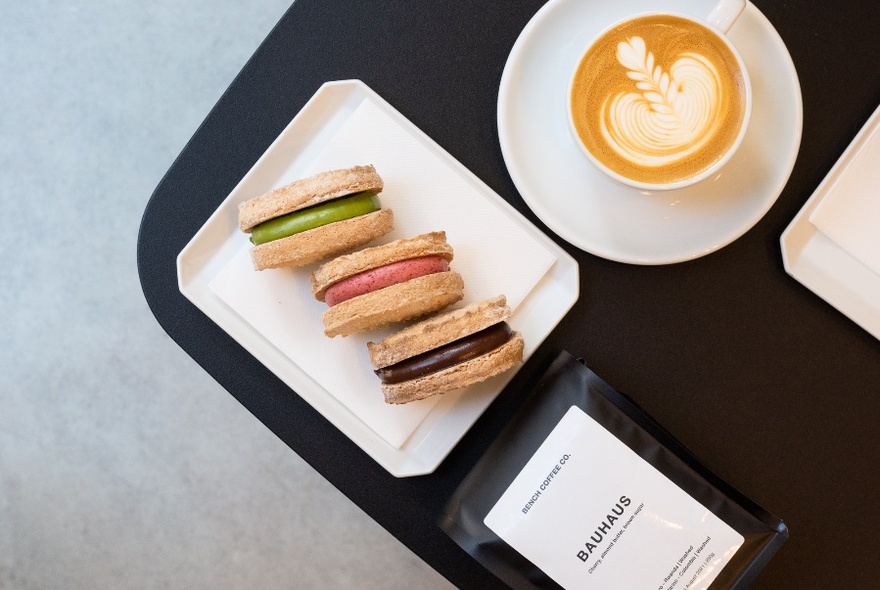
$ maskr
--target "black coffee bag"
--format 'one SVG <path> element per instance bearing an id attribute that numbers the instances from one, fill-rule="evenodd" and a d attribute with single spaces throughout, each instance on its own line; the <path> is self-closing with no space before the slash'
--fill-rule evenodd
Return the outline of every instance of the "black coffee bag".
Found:
<path id="1" fill-rule="evenodd" d="M 661 590 L 745 589 L 789 536 L 786 526 L 711 472 L 629 398 L 619 393 L 568 353 L 562 352 L 547 370 L 535 391 L 470 472 L 449 502 L 440 525 L 461 547 L 514 589 L 557 588 L 587 590 L 611 588 Z"/>

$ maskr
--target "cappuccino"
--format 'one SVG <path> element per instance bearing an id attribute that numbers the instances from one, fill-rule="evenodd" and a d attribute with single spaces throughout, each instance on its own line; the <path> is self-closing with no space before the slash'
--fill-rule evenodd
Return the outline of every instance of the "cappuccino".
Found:
<path id="1" fill-rule="evenodd" d="M 605 32 L 594 42 L 581 59 L 573 76 L 570 95 L 571 122 L 581 142 L 594 159 L 611 171 L 635 182 L 656 185 L 670 184 L 694 178 L 710 168 L 727 154 L 737 142 L 748 113 L 747 80 L 737 57 L 720 36 L 701 24 L 674 15 L 659 14 L 632 18 Z"/>

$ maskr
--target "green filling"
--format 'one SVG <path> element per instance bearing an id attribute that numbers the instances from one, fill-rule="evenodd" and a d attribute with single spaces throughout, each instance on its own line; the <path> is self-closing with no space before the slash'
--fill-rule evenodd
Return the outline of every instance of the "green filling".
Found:
<path id="1" fill-rule="evenodd" d="M 269 220 L 258 225 L 253 228 L 250 240 L 253 244 L 258 245 L 271 241 L 280 239 L 325 225 L 363 215 L 380 210 L 381 204 L 375 191 L 364 191 L 322 203 Z"/>

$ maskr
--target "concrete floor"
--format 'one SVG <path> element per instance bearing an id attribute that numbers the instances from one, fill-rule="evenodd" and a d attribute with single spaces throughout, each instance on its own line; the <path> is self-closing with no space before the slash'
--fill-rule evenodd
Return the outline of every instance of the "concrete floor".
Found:
<path id="1" fill-rule="evenodd" d="M 0 324 L 4 342 L 0 350 L 0 589 L 238 588 L 448 588 L 452 587 L 315 473 L 197 366 L 158 326 L 143 299 L 136 270 L 135 251 L 140 216 L 154 187 L 228 84 L 289 5 L 289 0 L 265 0 L 255 3 L 226 0 L 75 0 L 0 2 L 0 165 L 4 227 L 0 235 Z"/>

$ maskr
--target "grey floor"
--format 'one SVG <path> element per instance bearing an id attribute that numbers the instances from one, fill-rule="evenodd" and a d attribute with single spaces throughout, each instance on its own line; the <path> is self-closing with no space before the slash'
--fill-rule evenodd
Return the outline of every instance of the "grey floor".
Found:
<path id="1" fill-rule="evenodd" d="M 153 188 L 231 80 L 289 5 L 289 0 L 242 2 L 238 0 L 69 0 L 13 0 L 0 2 L 0 162 L 3 229 L 0 233 L 0 314 L 0 589 L 237 588 L 448 588 L 452 587 L 349 502 L 268 431 L 182 352 L 157 325 L 142 296 L 136 271 L 135 248 L 140 217 Z"/>

